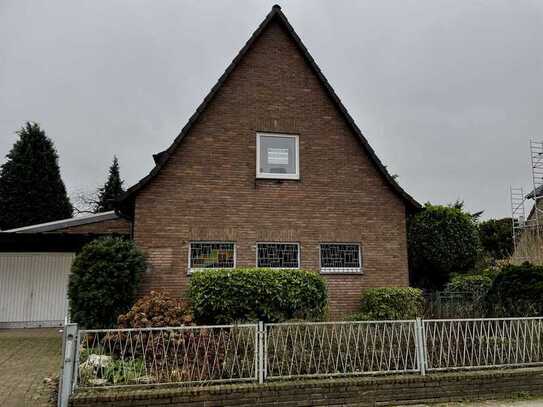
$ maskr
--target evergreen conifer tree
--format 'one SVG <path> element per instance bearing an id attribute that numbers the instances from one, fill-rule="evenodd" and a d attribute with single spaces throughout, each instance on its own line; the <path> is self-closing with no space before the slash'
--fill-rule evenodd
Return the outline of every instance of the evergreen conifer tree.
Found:
<path id="1" fill-rule="evenodd" d="M 37 123 L 27 122 L 17 133 L 19 137 L 7 155 L 7 160 L 0 168 L 0 229 L 4 230 L 38 223 L 42 223 L 71 217 L 73 209 L 66 192 L 65 186 L 61 178 L 58 162 L 58 156 L 53 143 Z"/>
<path id="2" fill-rule="evenodd" d="M 103 187 L 98 190 L 98 200 L 94 212 L 96 213 L 114 210 L 114 201 L 118 199 L 124 192 L 123 186 L 123 182 L 120 177 L 120 172 L 118 160 L 116 156 L 114 156 L 112 165 L 110 166 L 108 178 Z"/>

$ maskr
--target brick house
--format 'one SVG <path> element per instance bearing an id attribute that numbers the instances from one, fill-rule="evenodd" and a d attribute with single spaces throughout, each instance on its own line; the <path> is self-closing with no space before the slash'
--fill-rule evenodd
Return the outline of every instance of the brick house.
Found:
<path id="1" fill-rule="evenodd" d="M 143 290 L 160 289 L 173 295 L 184 295 L 192 272 L 205 272 L 205 268 L 256 267 L 302 268 L 322 273 L 328 283 L 331 314 L 334 319 L 356 310 L 363 289 L 368 287 L 409 285 L 406 237 L 406 217 L 420 205 L 403 190 L 387 172 L 278 6 L 274 7 L 238 54 L 168 149 L 154 156 L 156 165 L 149 175 L 129 189 L 119 204 L 120 213 L 132 220 L 133 239 L 147 254 L 150 267 L 143 280 Z"/>

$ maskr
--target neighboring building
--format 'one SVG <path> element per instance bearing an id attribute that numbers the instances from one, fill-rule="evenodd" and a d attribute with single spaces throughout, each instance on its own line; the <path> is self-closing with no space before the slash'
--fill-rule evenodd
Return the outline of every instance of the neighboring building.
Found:
<path id="1" fill-rule="evenodd" d="M 176 296 L 184 295 L 191 273 L 208 268 L 253 267 L 302 268 L 322 273 L 328 282 L 331 314 L 336 318 L 356 310 L 364 287 L 408 286 L 406 217 L 419 208 L 419 204 L 403 190 L 387 172 L 278 6 L 275 6 L 239 53 L 168 149 L 154 156 L 156 165 L 149 175 L 128 190 L 118 206 L 122 214 L 133 220 L 133 238 L 148 256 L 150 267 L 143 280 L 143 290 L 160 289 Z"/>
<path id="2" fill-rule="evenodd" d="M 0 328 L 16 327 L 62 326 L 67 316 L 67 285 L 73 258 L 83 245 L 101 236 L 111 234 L 129 236 L 130 232 L 130 222 L 120 217 L 112 211 L 23 227 L 0 232 Z"/>
<path id="3" fill-rule="evenodd" d="M 525 196 L 525 200 L 534 200 L 533 204 L 527 217 L 521 215 L 517 218 L 513 220 L 514 224 L 513 230 L 514 250 L 512 257 L 513 262 L 520 263 L 526 261 L 537 263 L 543 262 L 543 246 L 542 242 L 543 236 L 543 187 L 538 187 Z M 524 202 L 522 205 L 522 211 L 524 214 Z"/>

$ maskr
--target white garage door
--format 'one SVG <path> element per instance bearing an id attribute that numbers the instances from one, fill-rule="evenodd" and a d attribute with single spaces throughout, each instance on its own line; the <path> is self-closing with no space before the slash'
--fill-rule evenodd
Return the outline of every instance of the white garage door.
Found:
<path id="1" fill-rule="evenodd" d="M 67 287 L 71 264 L 74 257 L 74 253 L 0 253 L 0 327 L 23 327 L 46 326 L 58 326 L 63 324 L 67 311 Z"/>

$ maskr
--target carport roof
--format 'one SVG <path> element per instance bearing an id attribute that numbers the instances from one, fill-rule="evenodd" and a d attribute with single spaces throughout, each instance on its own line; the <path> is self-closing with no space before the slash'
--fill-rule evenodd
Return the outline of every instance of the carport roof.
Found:
<path id="1" fill-rule="evenodd" d="M 44 223 L 31 225 L 23 227 L 1 231 L 1 233 L 35 233 L 50 232 L 70 227 L 100 222 L 120 218 L 114 211 L 105 212 L 75 217 Z"/>
<path id="2" fill-rule="evenodd" d="M 86 244 L 102 236 L 98 234 L 84 234 L 62 233 L 5 233 L 0 233 L 0 252 L 15 252 L 19 253 L 38 252 L 77 252 Z M 126 236 L 118 235 L 121 237 L 126 238 Z"/>

